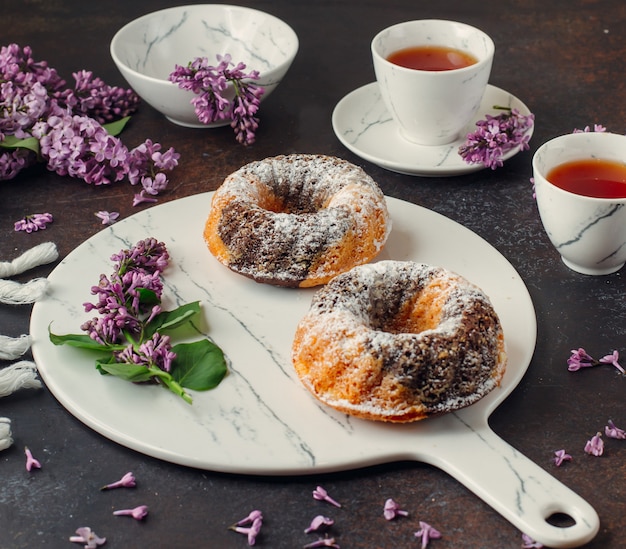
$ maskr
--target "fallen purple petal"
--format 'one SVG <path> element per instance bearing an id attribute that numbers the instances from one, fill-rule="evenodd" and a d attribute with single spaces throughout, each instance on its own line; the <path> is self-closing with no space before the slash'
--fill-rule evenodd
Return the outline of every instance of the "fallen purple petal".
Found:
<path id="1" fill-rule="evenodd" d="M 318 531 L 321 527 L 331 526 L 335 523 L 333 520 L 327 517 L 321 515 L 317 515 L 311 522 L 309 526 L 304 531 L 305 533 L 309 533 L 314 531 Z"/>
<path id="2" fill-rule="evenodd" d="M 622 366 L 618 363 L 619 358 L 619 354 L 617 350 L 615 350 L 610 354 L 605 356 L 598 360 L 600 363 L 613 365 L 617 370 L 624 374 L 626 372 Z"/>
<path id="3" fill-rule="evenodd" d="M 102 220 L 102 224 L 107 225 L 113 224 L 119 217 L 119 212 L 99 211 L 95 213 L 96 218 L 97 217 Z"/>
<path id="4" fill-rule="evenodd" d="M 41 465 L 39 461 L 33 457 L 32 453 L 28 447 L 25 448 L 26 462 L 26 470 L 30 472 L 33 468 L 41 469 Z"/>
<path id="5" fill-rule="evenodd" d="M 419 520 L 420 529 L 414 533 L 415 537 L 421 539 L 421 549 L 425 549 L 428 545 L 431 539 L 437 539 L 441 538 L 442 534 L 437 530 L 427 523 Z"/>
<path id="6" fill-rule="evenodd" d="M 623 440 L 626 439 L 626 431 L 616 426 L 613 421 L 609 419 L 608 424 L 605 428 L 605 432 L 606 436 L 610 438 Z"/>
<path id="7" fill-rule="evenodd" d="M 37 213 L 25 216 L 24 218 L 14 223 L 14 229 L 16 232 L 23 231 L 29 233 L 35 232 L 39 230 L 43 230 L 47 228 L 47 225 L 53 222 L 53 216 L 49 213 Z"/>
<path id="8" fill-rule="evenodd" d="M 391 497 L 385 501 L 384 507 L 383 514 L 386 520 L 393 520 L 397 516 L 408 516 L 408 512 L 406 510 L 402 510 L 395 501 Z"/>
<path id="9" fill-rule="evenodd" d="M 586 453 L 597 457 L 602 456 L 604 449 L 604 442 L 601 437 L 601 433 L 598 433 L 591 438 L 585 445 L 584 450 Z"/>
<path id="10" fill-rule="evenodd" d="M 555 451 L 554 464 L 558 467 L 562 465 L 564 461 L 570 461 L 572 460 L 572 456 L 566 453 L 564 449 L 560 449 L 562 450 Z"/>
<path id="11" fill-rule="evenodd" d="M 132 472 L 128 472 L 119 480 L 113 483 L 103 486 L 100 490 L 105 490 L 114 489 L 122 487 L 136 487 L 136 481 L 134 476 Z"/>
<path id="12" fill-rule="evenodd" d="M 81 527 L 76 530 L 77 535 L 69 537 L 69 541 L 75 543 L 81 543 L 85 544 L 83 549 L 95 549 L 99 546 L 106 544 L 106 538 L 102 538 L 96 535 L 97 534 L 88 527 Z"/>
<path id="13" fill-rule="evenodd" d="M 329 496 L 326 490 L 322 486 L 317 486 L 313 493 L 313 498 L 321 501 L 325 501 L 337 507 L 341 507 L 341 504 Z"/>
<path id="14" fill-rule="evenodd" d="M 531 537 L 526 534 L 522 534 L 522 543 L 521 548 L 524 549 L 540 549 L 544 548 L 544 545 L 539 542 L 537 542 L 531 538 Z"/>
<path id="15" fill-rule="evenodd" d="M 142 505 L 136 507 L 132 509 L 126 509 L 114 511 L 112 515 L 121 516 L 131 516 L 136 520 L 141 520 L 147 516 L 148 512 L 148 508 L 146 505 Z"/>

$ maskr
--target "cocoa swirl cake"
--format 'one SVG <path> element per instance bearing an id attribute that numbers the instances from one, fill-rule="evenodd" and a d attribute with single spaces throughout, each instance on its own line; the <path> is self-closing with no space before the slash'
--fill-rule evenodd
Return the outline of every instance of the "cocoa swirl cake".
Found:
<path id="1" fill-rule="evenodd" d="M 260 282 L 289 287 L 305 287 L 324 284 L 336 275 L 373 259 L 384 246 L 391 228 L 391 223 L 384 196 L 377 184 L 360 168 L 346 161 L 331 156 L 294 154 L 274 157 L 250 163 L 228 176 L 213 196 L 210 213 L 205 226 L 204 237 L 212 254 L 231 270 Z"/>
<path id="2" fill-rule="evenodd" d="M 406 261 L 382 261 L 358 267 L 335 278 L 315 294 L 309 311 L 297 326 L 292 351 L 294 367 L 304 385 L 322 402 L 344 413 L 367 419 L 397 422 L 408 422 L 459 409 L 477 401 L 499 384 L 505 372 L 506 362 L 503 331 L 498 317 L 488 298 L 479 288 L 460 276 L 442 268 Z"/>

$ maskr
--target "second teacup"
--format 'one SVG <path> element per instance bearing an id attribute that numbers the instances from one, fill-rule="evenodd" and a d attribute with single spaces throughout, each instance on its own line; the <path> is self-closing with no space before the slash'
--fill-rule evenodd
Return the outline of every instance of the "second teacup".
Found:
<path id="1" fill-rule="evenodd" d="M 416 20 L 397 24 L 380 31 L 370 43 L 374 68 L 382 99 L 405 139 L 421 145 L 442 145 L 455 141 L 479 109 L 490 75 L 495 49 L 494 43 L 489 36 L 479 29 L 463 23 L 443 20 Z M 402 61 L 393 58 L 404 55 L 410 57 L 443 56 L 444 66 L 415 65 L 410 63 L 401 66 Z"/>
<path id="2" fill-rule="evenodd" d="M 584 274 L 595 275 L 609 274 L 618 270 L 626 263 L 626 136 L 600 132 L 580 132 L 557 137 L 543 144 L 536 152 L 533 158 L 533 173 L 537 203 L 540 217 L 549 238 L 561 256 L 564 263 L 573 270 Z"/>

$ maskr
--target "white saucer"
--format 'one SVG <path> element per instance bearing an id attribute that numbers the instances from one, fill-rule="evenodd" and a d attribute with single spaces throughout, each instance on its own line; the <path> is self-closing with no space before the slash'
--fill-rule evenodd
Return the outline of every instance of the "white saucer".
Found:
<path id="1" fill-rule="evenodd" d="M 488 85 L 479 110 L 474 119 L 461 134 L 463 137 L 450 144 L 439 146 L 423 146 L 412 143 L 402 138 L 396 125 L 383 103 L 377 83 L 373 82 L 353 91 L 340 100 L 333 111 L 332 123 L 335 133 L 344 146 L 360 157 L 388 170 L 410 175 L 425 176 L 449 176 L 470 173 L 484 169 L 483 164 L 467 164 L 458 153 L 458 148 L 465 140 L 467 133 L 474 131 L 476 121 L 484 119 L 486 114 L 496 115 L 502 112 L 493 109 L 494 105 L 516 108 L 524 115 L 530 114 L 528 107 L 512 94 L 494 86 Z M 514 148 L 502 158 L 506 160 L 519 152 L 519 148 Z M 533 130 L 532 126 L 527 132 L 531 137 Z"/>

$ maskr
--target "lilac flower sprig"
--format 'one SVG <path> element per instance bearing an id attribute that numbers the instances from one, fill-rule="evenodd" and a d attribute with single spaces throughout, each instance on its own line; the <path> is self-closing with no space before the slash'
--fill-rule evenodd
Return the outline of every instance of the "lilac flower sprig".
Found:
<path id="1" fill-rule="evenodd" d="M 168 181 L 165 173 L 177 165 L 179 155 L 171 149 L 155 158 L 151 153 L 161 147 L 149 141 L 130 151 L 117 136 L 123 129 L 131 114 L 137 110 L 139 99 L 133 90 L 109 86 L 89 71 L 74 72 L 75 88 L 66 87 L 66 82 L 46 62 L 33 60 L 31 48 L 11 44 L 0 49 L 0 180 L 12 179 L 22 170 L 37 162 L 43 162 L 49 170 L 63 176 L 78 178 L 95 185 L 110 184 L 127 178 L 134 184 L 140 182 L 145 190 L 141 194 L 142 199 L 135 198 L 134 205 L 147 201 L 155 202 L 154 196 L 166 188 Z"/>
<path id="2" fill-rule="evenodd" d="M 595 359 L 586 352 L 584 348 L 579 348 L 571 350 L 571 355 L 567 361 L 569 371 L 574 372 L 586 368 L 594 367 L 605 364 L 613 365 L 621 374 L 626 374 L 626 370 L 619 364 L 619 353 L 616 349 L 610 354 L 604 356 L 598 360 Z"/>
<path id="3" fill-rule="evenodd" d="M 114 271 L 110 277 L 101 273 L 98 285 L 92 287 L 91 292 L 96 298 L 95 303 L 84 303 L 85 312 L 97 311 L 98 315 L 82 324 L 81 328 L 86 334 L 49 335 L 51 343 L 99 351 L 103 354 L 96 359 L 96 367 L 99 373 L 113 375 L 134 383 L 156 383 L 164 386 L 191 404 L 192 399 L 185 389 L 204 391 L 216 387 L 226 374 L 226 363 L 222 350 L 207 338 L 195 342 L 173 345 L 167 332 L 192 322 L 200 313 L 199 301 L 183 305 L 171 311 L 164 311 L 161 304 L 163 289 L 162 274 L 169 262 L 169 254 L 164 244 L 148 237 L 129 249 L 122 250 L 110 257 L 114 264 Z"/>
<path id="4" fill-rule="evenodd" d="M 223 56 L 217 54 L 217 66 L 210 65 L 206 57 L 197 57 L 186 66 L 175 65 L 175 69 L 169 76 L 169 80 L 182 89 L 192 91 L 195 95 L 191 101 L 199 121 L 204 124 L 209 124 L 230 119 L 238 142 L 247 145 L 254 143 L 259 120 L 256 116 L 265 89 L 249 80 L 259 80 L 259 72 L 255 70 L 245 73 L 246 65 L 240 61 L 236 66 L 232 61 L 230 53 Z M 235 93 L 231 101 L 227 97 L 230 93 Z"/>
<path id="5" fill-rule="evenodd" d="M 466 135 L 466 140 L 459 148 L 458 153 L 467 164 L 481 164 L 493 170 L 503 165 L 503 157 L 513 149 L 527 150 L 529 147 L 528 143 L 530 139 L 528 132 L 534 125 L 534 114 L 522 115 L 518 109 L 506 107 L 494 106 L 493 109 L 506 111 L 496 116 L 486 115 L 485 119 L 476 122 L 477 130 Z"/>

